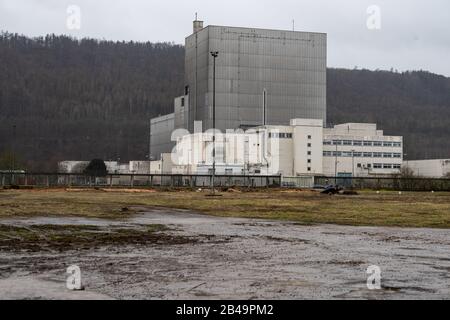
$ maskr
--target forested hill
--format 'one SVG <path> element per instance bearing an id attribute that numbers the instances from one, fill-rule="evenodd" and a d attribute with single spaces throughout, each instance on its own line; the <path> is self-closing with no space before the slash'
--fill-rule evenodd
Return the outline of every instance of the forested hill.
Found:
<path id="1" fill-rule="evenodd" d="M 64 36 L 49 36 L 33 39 L 9 33 L 0 33 L 0 165 L 2 155 L 11 150 L 25 162 L 31 170 L 51 170 L 55 168 L 55 162 L 64 159 L 91 159 L 97 157 L 105 159 L 145 159 L 148 146 L 148 118 L 171 111 L 174 97 L 183 93 L 184 75 L 184 47 L 168 43 L 147 43 L 102 41 L 90 39 L 77 40 Z M 379 71 L 329 69 L 328 74 L 328 121 L 333 123 L 348 122 L 377 122 L 386 133 L 404 135 L 409 158 L 427 158 L 450 157 L 450 79 L 425 72 L 398 73 Z"/>

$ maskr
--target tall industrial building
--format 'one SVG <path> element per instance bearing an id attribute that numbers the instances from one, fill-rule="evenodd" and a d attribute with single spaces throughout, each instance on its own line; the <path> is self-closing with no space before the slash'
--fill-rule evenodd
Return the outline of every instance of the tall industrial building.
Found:
<path id="1" fill-rule="evenodd" d="M 213 116 L 213 62 L 212 51 L 217 51 L 216 66 L 216 128 L 223 131 L 230 129 L 244 129 L 264 125 L 288 125 L 291 119 L 303 118 L 310 119 L 319 119 L 326 123 L 326 34 L 318 33 L 217 26 L 203 27 L 203 21 L 194 21 L 194 33 L 186 38 L 185 47 L 185 90 L 184 95 L 175 99 L 173 115 L 152 119 L 151 123 L 155 125 L 151 130 L 151 154 L 158 159 L 162 152 L 170 152 L 175 143 L 169 140 L 168 134 L 172 129 L 185 128 L 190 132 L 194 132 L 194 121 L 202 121 L 203 129 L 212 128 Z M 163 128 L 163 132 L 159 132 L 157 128 Z"/>
<path id="2" fill-rule="evenodd" d="M 186 92 L 189 96 L 189 104 L 186 110 L 185 127 L 192 131 L 194 121 L 202 121 L 205 129 L 212 128 L 213 70 L 212 50 L 219 52 L 216 62 L 216 128 L 221 130 L 252 127 L 262 125 L 288 125 L 291 118 L 302 118 L 326 120 L 326 34 L 317 33 L 215 26 L 203 27 L 203 21 L 194 21 L 194 34 L 186 38 L 185 76 L 186 80 Z"/>

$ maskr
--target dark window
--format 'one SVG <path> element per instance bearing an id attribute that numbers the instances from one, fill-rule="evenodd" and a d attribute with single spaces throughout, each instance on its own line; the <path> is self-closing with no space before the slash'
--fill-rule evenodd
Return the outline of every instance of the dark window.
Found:
<path id="1" fill-rule="evenodd" d="M 311 163 L 311 159 L 307 159 L 309 160 L 306 162 Z"/>
<path id="2" fill-rule="evenodd" d="M 312 146 L 311 143 L 308 143 L 308 147 L 311 147 Z"/>
<path id="3" fill-rule="evenodd" d="M 308 135 L 308 139 L 311 139 L 313 137 L 310 135 Z"/>
<path id="4" fill-rule="evenodd" d="M 181 106 L 184 107 L 185 105 L 185 98 L 181 98 Z"/>
<path id="5" fill-rule="evenodd" d="M 311 155 L 311 151 L 308 151 L 307 154 L 310 155 Z"/>
<path id="6" fill-rule="evenodd" d="M 308 167 L 308 171 L 311 171 L 311 167 Z"/>

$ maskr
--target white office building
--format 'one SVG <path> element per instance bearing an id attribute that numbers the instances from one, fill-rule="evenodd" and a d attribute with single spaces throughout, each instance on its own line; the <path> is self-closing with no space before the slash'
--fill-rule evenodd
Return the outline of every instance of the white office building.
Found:
<path id="1" fill-rule="evenodd" d="M 246 131 L 231 131 L 224 133 L 216 132 L 215 151 L 216 174 L 255 174 L 293 176 L 300 176 L 317 175 L 349 177 L 376 176 L 390 175 L 400 173 L 402 162 L 403 146 L 402 137 L 392 136 L 384 136 L 383 131 L 377 129 L 375 124 L 362 124 L 352 123 L 337 125 L 333 128 L 323 128 L 322 120 L 314 119 L 292 119 L 289 126 L 275 126 L 271 125 L 252 128 Z M 187 134 L 179 138 L 173 153 L 174 170 L 179 174 L 191 174 L 212 173 L 213 157 L 213 135 L 211 131 L 203 133 Z"/>
<path id="2" fill-rule="evenodd" d="M 355 177 L 370 176 L 379 176 L 396 174 L 400 173 L 403 159 L 403 138 L 399 136 L 385 136 L 382 130 L 377 130 L 376 124 L 353 123 L 347 123 L 334 126 L 333 128 L 325 128 L 323 142 L 323 174 L 329 176 Z"/>

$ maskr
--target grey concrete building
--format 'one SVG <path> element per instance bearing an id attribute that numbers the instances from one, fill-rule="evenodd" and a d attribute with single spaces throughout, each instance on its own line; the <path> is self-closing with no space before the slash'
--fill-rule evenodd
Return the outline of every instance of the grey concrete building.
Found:
<path id="1" fill-rule="evenodd" d="M 185 127 L 190 132 L 194 132 L 194 121 L 201 121 L 204 130 L 212 128 L 213 84 L 213 63 L 212 50 L 219 53 L 216 62 L 216 128 L 224 131 L 228 129 L 243 129 L 263 125 L 289 125 L 290 120 L 296 118 L 319 119 L 326 123 L 326 60 L 327 62 L 326 34 L 319 33 L 258 29 L 220 26 L 208 26 L 203 28 L 203 21 L 194 21 L 194 33 L 187 37 L 185 43 L 185 90 L 184 95 L 175 99 L 173 114 L 152 120 L 151 137 L 151 155 L 158 159 L 163 152 L 170 152 L 175 143 L 167 140 L 168 131 Z"/>
<path id="2" fill-rule="evenodd" d="M 221 130 L 252 127 L 264 124 L 273 125 L 288 125 L 290 120 L 296 118 L 321 119 L 326 122 L 326 34 L 319 33 L 213 26 L 202 27 L 202 23 L 196 22 L 194 26 L 194 33 L 186 38 L 185 74 L 186 78 L 186 92 L 190 96 L 185 125 L 191 132 L 194 120 L 202 121 L 205 129 L 212 127 L 213 67 L 213 60 L 210 51 L 218 51 L 219 55 L 216 61 L 216 127 Z"/>

